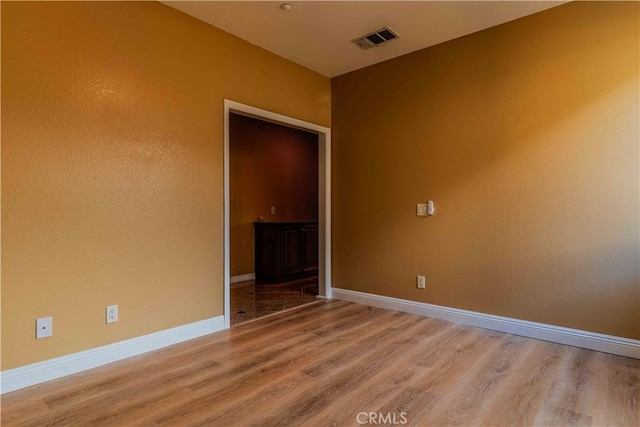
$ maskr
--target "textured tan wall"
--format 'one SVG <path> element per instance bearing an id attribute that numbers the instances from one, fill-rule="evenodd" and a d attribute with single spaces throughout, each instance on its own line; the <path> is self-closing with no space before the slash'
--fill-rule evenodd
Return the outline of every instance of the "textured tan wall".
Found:
<path id="1" fill-rule="evenodd" d="M 71 2 L 65 3 L 2 2 L 2 370 L 223 314 L 222 240 L 223 192 L 223 97 L 326 126 L 330 125 L 330 80 L 156 2 Z M 54 316 L 53 338 L 34 340 L 35 318 L 49 315 Z M 120 322 L 105 326 L 103 309 L 110 304 L 120 304 Z"/>
<path id="2" fill-rule="evenodd" d="M 230 268 L 231 276 L 254 273 L 254 223 L 259 216 L 268 221 L 280 222 L 287 221 L 318 221 L 318 136 L 312 133 L 233 114 L 230 117 L 230 165 L 229 169 L 230 199 Z M 270 209 L 273 205 L 277 212 L 271 216 Z"/>
<path id="3" fill-rule="evenodd" d="M 572 3 L 332 79 L 333 185 L 333 286 L 626 337 L 640 338 L 639 121 L 639 3 L 586 2 Z M 415 203 L 434 199 L 437 215 L 427 219 L 415 216 Z M 427 275 L 427 290 L 416 290 L 415 275 Z"/>

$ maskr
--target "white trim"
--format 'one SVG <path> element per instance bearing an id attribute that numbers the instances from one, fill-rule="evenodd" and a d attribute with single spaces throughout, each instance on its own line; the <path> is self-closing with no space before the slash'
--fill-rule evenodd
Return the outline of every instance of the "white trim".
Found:
<path id="1" fill-rule="evenodd" d="M 231 284 L 236 283 L 253 280 L 255 280 L 255 273 L 250 273 L 246 274 L 233 276 L 230 277 L 230 282 Z"/>
<path id="2" fill-rule="evenodd" d="M 224 102 L 224 114 L 223 123 L 224 127 L 223 144 L 223 297 L 224 301 L 223 305 L 224 327 L 226 329 L 230 328 L 231 317 L 230 312 L 230 235 L 229 231 L 230 227 L 229 218 L 230 214 L 229 181 L 229 118 L 230 106 L 226 100 Z"/>
<path id="3" fill-rule="evenodd" d="M 319 169 L 320 173 L 319 180 L 319 242 L 320 266 L 319 273 L 320 295 L 330 299 L 332 296 L 331 261 L 332 257 L 331 234 L 331 226 L 332 222 L 331 215 L 331 130 L 325 127 L 325 132 L 319 134 Z"/>
<path id="4" fill-rule="evenodd" d="M 0 394 L 6 393 L 103 365 L 175 344 L 222 330 L 224 326 L 224 319 L 222 315 L 212 318 L 184 325 L 91 349 L 0 372 Z"/>
<path id="5" fill-rule="evenodd" d="M 640 359 L 640 340 L 614 336 L 546 324 L 504 317 L 425 303 L 377 295 L 337 288 L 333 288 L 333 298 L 381 308 L 393 310 L 446 320 L 452 322 L 558 343 L 634 358 Z"/>
<path id="6" fill-rule="evenodd" d="M 269 111 L 230 100 L 224 99 L 224 150 L 223 157 L 224 171 L 223 175 L 224 185 L 224 218 L 223 223 L 224 231 L 223 244 L 224 306 L 225 328 L 229 328 L 231 320 L 230 311 L 230 268 L 229 189 L 229 116 L 231 112 L 317 133 L 319 145 L 319 267 L 319 291 L 321 295 L 330 298 L 332 294 L 331 281 L 331 130 L 326 127 Z"/>

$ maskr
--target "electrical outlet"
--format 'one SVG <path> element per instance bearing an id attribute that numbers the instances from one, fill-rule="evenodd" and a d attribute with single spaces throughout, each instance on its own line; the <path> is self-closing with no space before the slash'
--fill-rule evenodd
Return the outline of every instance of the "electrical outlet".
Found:
<path id="1" fill-rule="evenodd" d="M 271 215 L 275 215 L 276 211 L 276 208 L 275 207 L 271 207 L 270 210 Z"/>
<path id="2" fill-rule="evenodd" d="M 52 336 L 52 317 L 46 317 L 42 318 L 36 318 L 36 339 L 44 338 Z"/>
<path id="3" fill-rule="evenodd" d="M 421 289 L 425 289 L 426 285 L 426 280 L 425 276 L 417 276 L 417 288 Z"/>
<path id="4" fill-rule="evenodd" d="M 107 324 L 112 323 L 114 323 L 118 321 L 118 305 L 112 305 L 106 307 L 106 322 Z"/>

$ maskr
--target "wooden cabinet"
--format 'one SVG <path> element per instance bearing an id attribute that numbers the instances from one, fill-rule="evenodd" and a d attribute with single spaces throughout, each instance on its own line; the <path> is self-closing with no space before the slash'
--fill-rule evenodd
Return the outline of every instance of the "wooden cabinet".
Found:
<path id="1" fill-rule="evenodd" d="M 318 270 L 318 222 L 293 222 L 281 223 L 255 222 L 255 269 L 256 279 L 276 282 L 316 275 Z"/>

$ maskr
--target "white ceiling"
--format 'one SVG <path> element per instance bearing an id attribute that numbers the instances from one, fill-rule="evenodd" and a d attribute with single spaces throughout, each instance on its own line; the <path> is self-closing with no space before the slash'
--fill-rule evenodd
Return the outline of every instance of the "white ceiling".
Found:
<path id="1" fill-rule="evenodd" d="M 563 1 L 297 1 L 287 0 L 293 7 L 288 11 L 281 10 L 280 5 L 286 1 L 162 1 L 166 4 L 283 57 L 329 77 L 333 77 L 449 40 L 544 10 L 566 2 Z M 350 41 L 385 26 L 390 27 L 399 34 L 400 38 L 368 50 L 362 50 Z"/>

